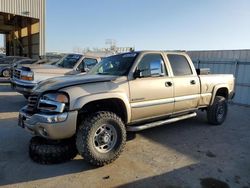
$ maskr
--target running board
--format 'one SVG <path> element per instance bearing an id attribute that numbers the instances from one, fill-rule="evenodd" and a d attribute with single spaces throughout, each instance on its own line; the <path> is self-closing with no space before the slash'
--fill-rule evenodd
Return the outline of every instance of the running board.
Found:
<path id="1" fill-rule="evenodd" d="M 159 121 L 145 124 L 136 126 L 127 126 L 127 131 L 135 132 L 144 130 L 146 129 L 155 127 L 163 125 L 172 123 L 182 120 L 190 118 L 197 116 L 196 112 L 189 114 L 180 116 L 178 117 L 171 118 L 166 120 Z"/>

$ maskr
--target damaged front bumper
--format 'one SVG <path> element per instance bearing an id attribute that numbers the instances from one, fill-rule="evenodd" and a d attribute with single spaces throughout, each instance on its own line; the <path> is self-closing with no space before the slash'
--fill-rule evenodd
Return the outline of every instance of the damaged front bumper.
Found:
<path id="1" fill-rule="evenodd" d="M 78 112 L 77 111 L 73 111 L 54 114 L 37 113 L 32 115 L 27 112 L 27 108 L 26 106 L 20 110 L 19 113 L 19 118 L 18 125 L 23 128 L 24 128 L 33 134 L 44 137 L 44 138 L 56 140 L 69 138 L 73 136 L 74 135 L 76 131 L 77 117 Z"/>

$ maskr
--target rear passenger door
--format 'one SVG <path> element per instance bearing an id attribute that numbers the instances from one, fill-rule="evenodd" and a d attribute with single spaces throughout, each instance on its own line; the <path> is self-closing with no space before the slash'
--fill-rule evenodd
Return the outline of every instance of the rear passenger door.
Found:
<path id="1" fill-rule="evenodd" d="M 200 95 L 200 88 L 199 79 L 194 69 L 192 69 L 187 59 L 184 55 L 176 54 L 167 54 L 168 59 L 170 64 L 172 68 L 173 75 L 174 95 L 175 104 L 174 105 L 174 112 L 179 112 L 194 109 L 198 106 L 198 103 Z"/>

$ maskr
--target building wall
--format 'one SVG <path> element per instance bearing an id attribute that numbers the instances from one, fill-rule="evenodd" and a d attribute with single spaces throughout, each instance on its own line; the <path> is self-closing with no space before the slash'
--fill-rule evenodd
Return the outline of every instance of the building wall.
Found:
<path id="1" fill-rule="evenodd" d="M 244 50 L 223 50 L 205 51 L 190 51 L 188 52 L 192 59 L 197 60 L 212 60 L 229 61 L 236 61 L 234 60 L 243 61 L 249 61 L 250 63 L 250 50 L 248 49 Z"/>
<path id="2" fill-rule="evenodd" d="M 2 12 L 19 15 L 22 16 L 26 16 L 28 17 L 40 19 L 42 16 L 43 12 L 42 8 L 44 0 L 0 0 L 0 11 Z M 28 12 L 29 12 L 29 14 L 25 14 Z"/>
<path id="3" fill-rule="evenodd" d="M 243 105 L 250 106 L 250 54 L 250 50 L 217 50 L 215 51 L 189 51 L 188 53 L 193 61 L 196 67 L 203 68 L 210 68 L 212 74 L 234 74 L 235 78 L 236 94 L 233 100 L 234 103 Z"/>
<path id="4" fill-rule="evenodd" d="M 39 20 L 39 55 L 45 55 L 45 8 L 46 4 L 45 0 L 0 0 L 0 12 L 12 14 L 26 17 L 35 18 Z"/>

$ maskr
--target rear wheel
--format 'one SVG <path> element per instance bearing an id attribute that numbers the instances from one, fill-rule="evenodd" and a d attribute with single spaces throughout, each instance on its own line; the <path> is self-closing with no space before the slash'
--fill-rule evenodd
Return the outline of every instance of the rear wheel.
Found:
<path id="1" fill-rule="evenodd" d="M 8 69 L 6 69 L 2 71 L 2 76 L 5 77 L 10 77 L 10 70 Z"/>
<path id="2" fill-rule="evenodd" d="M 126 142 L 126 131 L 125 126 L 121 119 L 115 114 L 111 112 L 105 111 L 100 111 L 102 112 L 97 112 L 91 115 L 87 118 L 81 123 L 77 132 L 76 143 L 77 148 L 80 155 L 88 162 L 96 166 L 102 166 L 110 163 L 117 159 L 123 150 Z"/>
<path id="3" fill-rule="evenodd" d="M 227 114 L 227 99 L 226 101 L 225 97 L 220 96 L 216 96 L 212 105 L 208 107 L 207 112 L 207 118 L 209 123 L 213 125 L 220 125 L 225 121 Z"/>

